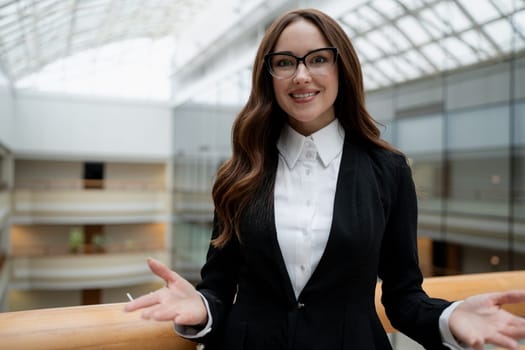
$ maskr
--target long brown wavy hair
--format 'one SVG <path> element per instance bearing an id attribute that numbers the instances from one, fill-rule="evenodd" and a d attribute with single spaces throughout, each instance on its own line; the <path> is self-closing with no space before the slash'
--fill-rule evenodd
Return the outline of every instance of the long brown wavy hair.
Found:
<path id="1" fill-rule="evenodd" d="M 241 240 L 239 229 L 240 220 L 244 210 L 255 200 L 260 200 L 261 194 L 266 208 L 270 208 L 273 196 L 260 192 L 261 187 L 272 189 L 277 156 L 276 143 L 287 117 L 276 101 L 273 90 L 272 78 L 265 66 L 264 55 L 273 51 L 275 45 L 283 30 L 292 22 L 302 19 L 312 22 L 323 33 L 329 45 L 338 48 L 338 62 L 339 82 L 338 95 L 334 103 L 335 115 L 339 120 L 349 140 L 355 143 L 373 147 L 378 147 L 395 151 L 391 145 L 380 139 L 380 131 L 375 122 L 366 109 L 362 73 L 358 57 L 347 35 L 336 21 L 319 10 L 311 9 L 299 9 L 287 12 L 275 20 L 267 30 L 259 46 L 253 67 L 251 92 L 247 102 L 238 115 L 232 127 L 232 157 L 219 168 L 212 194 L 215 206 L 216 224 L 216 235 L 212 242 L 215 247 L 222 247 L 235 235 Z"/>

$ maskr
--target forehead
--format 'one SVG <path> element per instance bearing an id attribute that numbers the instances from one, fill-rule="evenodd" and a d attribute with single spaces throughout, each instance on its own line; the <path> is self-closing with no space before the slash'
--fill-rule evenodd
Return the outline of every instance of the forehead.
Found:
<path id="1" fill-rule="evenodd" d="M 303 55 L 312 50 L 329 46 L 329 44 L 323 34 L 316 25 L 309 21 L 304 19 L 299 19 L 289 24 L 284 30 L 283 30 L 276 43 L 274 51 L 288 51 L 297 55 Z"/>

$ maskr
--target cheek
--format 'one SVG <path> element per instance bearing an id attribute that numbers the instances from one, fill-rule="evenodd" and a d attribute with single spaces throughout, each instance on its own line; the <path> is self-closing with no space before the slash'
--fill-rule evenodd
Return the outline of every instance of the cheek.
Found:
<path id="1" fill-rule="evenodd" d="M 339 75 L 335 74 L 330 85 L 331 94 L 332 96 L 330 97 L 334 99 L 333 103 L 337 97 L 339 88 L 339 81 L 338 76 Z"/>
<path id="2" fill-rule="evenodd" d="M 286 88 L 282 81 L 280 80 L 273 79 L 273 89 L 275 97 L 275 98 L 277 102 L 282 109 L 283 106 L 283 101 L 286 96 Z"/>

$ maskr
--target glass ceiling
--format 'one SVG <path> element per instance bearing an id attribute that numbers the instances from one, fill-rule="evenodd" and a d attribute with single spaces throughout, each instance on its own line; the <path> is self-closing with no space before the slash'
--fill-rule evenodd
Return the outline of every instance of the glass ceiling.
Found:
<path id="1" fill-rule="evenodd" d="M 364 1 L 341 12 L 337 17 L 353 41 L 362 62 L 367 89 L 374 89 L 425 76 L 489 60 L 498 59 L 523 50 L 525 46 L 525 0 L 375 0 Z"/>
<path id="2" fill-rule="evenodd" d="M 203 48 L 214 40 L 220 40 L 220 35 L 236 20 L 248 14 L 252 7 L 261 4 L 261 0 L 26 0 L 0 0 L 0 70 L 15 87 L 59 91 L 168 100 L 171 93 L 169 79 L 172 69 L 179 62 L 191 60 L 192 56 L 203 52 Z M 350 36 L 362 61 L 366 89 L 375 89 L 489 60 L 498 59 L 523 51 L 525 47 L 525 0 L 333 0 L 322 2 L 330 5 L 326 11 L 338 20 Z M 249 66 L 250 62 L 228 81 L 221 80 L 216 87 L 221 93 L 207 92 L 225 101 L 239 101 L 249 87 Z M 302 1 L 287 1 L 295 5 Z"/>
<path id="3" fill-rule="evenodd" d="M 0 55 L 3 67 L 10 78 L 15 80 L 39 69 L 46 64 L 84 50 L 123 40 L 140 37 L 156 38 L 172 34 L 194 17 L 200 7 L 206 1 L 200 0 L 187 1 L 181 0 L 150 0 L 146 2 L 135 0 L 86 0 L 82 1 L 72 0 L 0 0 Z"/>
<path id="4" fill-rule="evenodd" d="M 4 75 L 15 88 L 33 88 L 38 90 L 55 91 L 93 95 L 103 95 L 168 100 L 170 95 L 169 79 L 176 43 L 185 40 L 185 35 L 195 35 L 195 41 L 184 46 L 187 52 L 194 52 L 210 42 L 234 17 L 243 15 L 249 9 L 248 5 L 260 1 L 250 0 L 40 0 L 0 0 L 0 76 Z M 221 20 L 208 20 L 207 24 L 214 26 L 214 32 L 195 19 L 212 16 Z"/>

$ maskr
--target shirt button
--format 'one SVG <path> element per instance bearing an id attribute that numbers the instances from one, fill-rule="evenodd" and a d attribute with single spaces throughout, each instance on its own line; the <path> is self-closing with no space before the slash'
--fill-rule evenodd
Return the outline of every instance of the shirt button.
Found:
<path id="1" fill-rule="evenodd" d="M 307 151 L 306 154 L 306 158 L 309 159 L 313 159 L 315 155 L 316 154 L 312 151 Z"/>
<path id="2" fill-rule="evenodd" d="M 301 272 L 302 270 L 304 272 L 306 268 L 305 265 L 300 265 Z"/>
<path id="3" fill-rule="evenodd" d="M 307 200 L 306 203 L 307 206 L 311 206 L 311 200 Z"/>

